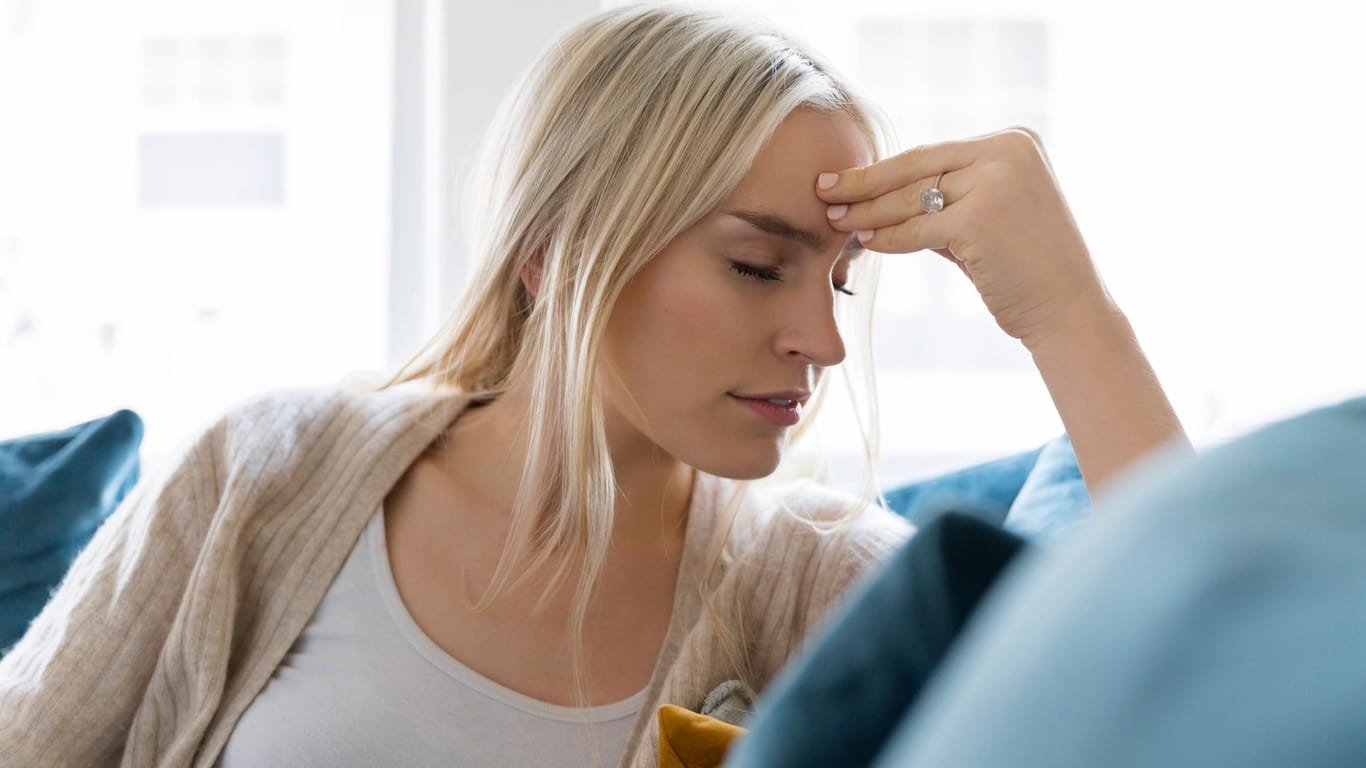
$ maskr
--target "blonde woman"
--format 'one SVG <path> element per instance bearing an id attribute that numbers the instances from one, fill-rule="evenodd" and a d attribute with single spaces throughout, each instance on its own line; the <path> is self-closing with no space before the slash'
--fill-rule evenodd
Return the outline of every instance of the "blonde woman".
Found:
<path id="1" fill-rule="evenodd" d="M 911 526 L 872 502 L 871 480 L 860 499 L 811 486 L 778 498 L 745 486 L 773 472 L 847 352 L 840 316 L 873 294 L 873 254 L 933 250 L 961 265 L 1004 331 L 1027 345 L 1051 391 L 1092 489 L 1160 443 L 1185 437 L 1123 316 L 1106 293 L 1034 135 L 1024 128 L 894 154 L 874 110 L 819 55 L 756 23 L 680 6 L 631 7 L 604 12 L 569 29 L 536 62 L 490 134 L 477 215 L 479 268 L 450 319 L 410 363 L 385 382 L 266 394 L 234 408 L 192 441 L 173 470 L 143 480 L 96 535 L 27 634 L 0 663 L 0 753 L 13 765 L 654 765 L 658 753 L 656 711 L 665 703 L 696 709 L 721 685 L 758 694 L 851 584 L 908 539 Z"/>

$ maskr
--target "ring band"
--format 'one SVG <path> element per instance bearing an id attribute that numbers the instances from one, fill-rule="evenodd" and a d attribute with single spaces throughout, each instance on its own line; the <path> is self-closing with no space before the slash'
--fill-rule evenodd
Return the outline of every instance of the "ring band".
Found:
<path id="1" fill-rule="evenodd" d="M 942 211 L 944 207 L 944 197 L 938 185 L 944 174 L 941 172 L 932 186 L 922 191 L 921 196 L 922 209 L 926 213 L 932 213 Z"/>

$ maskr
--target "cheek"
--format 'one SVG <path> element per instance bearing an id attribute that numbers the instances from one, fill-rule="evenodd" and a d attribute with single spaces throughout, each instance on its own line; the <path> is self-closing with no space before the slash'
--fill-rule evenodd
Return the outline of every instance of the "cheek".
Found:
<path id="1" fill-rule="evenodd" d="M 698 271 L 659 270 L 634 286 L 614 314 L 613 322 L 617 324 L 613 356 L 620 371 L 638 398 L 679 407 L 702 398 L 720 397 L 734 385 L 741 360 L 747 359 L 760 331 L 756 318 L 749 317 L 737 291 Z"/>

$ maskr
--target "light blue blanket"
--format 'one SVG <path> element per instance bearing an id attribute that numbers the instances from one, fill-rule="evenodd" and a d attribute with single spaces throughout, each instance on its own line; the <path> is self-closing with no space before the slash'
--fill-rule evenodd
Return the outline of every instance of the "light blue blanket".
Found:
<path id="1" fill-rule="evenodd" d="M 731 768 L 805 768 L 804 755 L 828 754 L 829 736 L 876 740 L 844 751 L 876 757 L 844 763 L 851 768 L 995 768 L 999 766 L 1271 768 L 1306 765 L 1346 768 L 1366 765 L 1366 659 L 1366 396 L 1300 414 L 1196 455 L 1179 443 L 1166 446 L 1117 476 L 1095 500 L 1096 516 L 1060 541 L 1023 552 L 999 578 L 912 707 L 893 715 L 894 728 L 872 733 L 865 724 L 888 721 L 886 713 L 861 711 L 858 683 L 819 700 L 783 693 L 804 690 L 803 681 L 839 678 L 841 662 L 859 674 L 888 667 L 866 651 L 880 647 L 876 637 L 905 635 L 907 610 L 886 603 L 902 574 L 889 567 L 874 575 L 757 701 L 751 731 L 734 746 L 725 764 Z M 903 495 L 909 515 L 940 513 L 915 504 L 928 485 Z M 1057 514 L 1031 514 L 1025 520 L 1056 521 Z M 775 760 L 775 743 L 792 759 Z M 817 723 L 820 727 L 792 728 L 793 722 Z"/>

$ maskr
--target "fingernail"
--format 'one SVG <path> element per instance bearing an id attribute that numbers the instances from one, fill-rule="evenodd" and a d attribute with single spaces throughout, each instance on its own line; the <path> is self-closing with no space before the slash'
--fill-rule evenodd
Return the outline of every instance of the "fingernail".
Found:
<path id="1" fill-rule="evenodd" d="M 874 230 L 858 230 L 856 233 L 857 238 L 861 243 L 865 243 L 874 236 Z"/>
<path id="2" fill-rule="evenodd" d="M 832 220 L 837 220 L 843 217 L 847 212 L 848 208 L 848 204 L 840 204 L 827 207 L 827 217 Z"/>
<path id="3" fill-rule="evenodd" d="M 832 173 L 823 173 L 818 176 L 818 187 L 822 189 L 827 189 L 833 187 L 838 181 L 838 174 Z"/>

